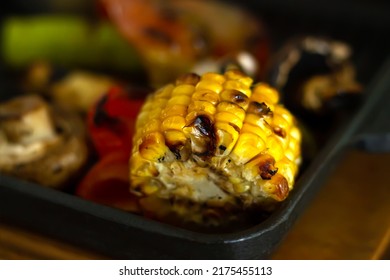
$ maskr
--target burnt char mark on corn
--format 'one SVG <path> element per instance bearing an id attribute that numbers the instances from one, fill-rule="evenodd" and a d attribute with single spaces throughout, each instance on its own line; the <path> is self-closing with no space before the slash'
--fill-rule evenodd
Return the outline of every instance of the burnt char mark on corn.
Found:
<path id="1" fill-rule="evenodd" d="M 260 175 L 263 180 L 268 180 L 272 178 L 272 176 L 276 174 L 278 170 L 279 169 L 274 166 L 275 164 L 275 160 L 273 157 L 269 156 L 265 156 L 264 160 L 261 161 L 258 166 Z"/>
<path id="2" fill-rule="evenodd" d="M 247 112 L 248 113 L 252 113 L 259 116 L 272 115 L 272 111 L 270 109 L 264 102 L 260 103 L 255 101 L 251 101 L 253 102 L 250 102 Z"/>
<path id="3" fill-rule="evenodd" d="M 176 85 L 180 85 L 185 84 L 193 85 L 195 86 L 200 80 L 201 79 L 200 76 L 194 73 L 187 73 L 180 76 L 180 77 L 176 79 Z"/>
<path id="4" fill-rule="evenodd" d="M 289 188 L 288 183 L 285 177 L 281 175 L 277 176 L 275 176 L 271 179 L 275 185 L 275 190 L 273 194 L 276 198 L 277 200 L 281 201 L 285 199 L 288 195 L 289 191 Z"/>
<path id="5" fill-rule="evenodd" d="M 238 105 L 244 108 L 245 107 L 246 107 L 249 101 L 249 99 L 245 94 L 238 90 L 230 89 L 229 90 L 225 90 L 221 92 L 221 96 L 222 100 L 229 101 Z"/>
<path id="6" fill-rule="evenodd" d="M 273 128 L 273 132 L 277 135 L 283 138 L 287 137 L 286 136 L 286 131 L 282 128 L 277 126 Z"/>
<path id="7" fill-rule="evenodd" d="M 225 151 L 226 150 L 226 146 L 222 145 L 221 144 L 218 148 L 222 151 Z"/>
<path id="8" fill-rule="evenodd" d="M 193 123 L 194 127 L 198 129 L 203 135 L 209 137 L 213 137 L 215 138 L 214 132 L 213 125 L 211 121 L 207 116 L 203 115 L 198 115 L 200 116 L 197 116 Z"/>
<path id="9" fill-rule="evenodd" d="M 180 152 L 183 147 L 183 145 L 181 144 L 171 144 L 167 142 L 166 143 L 166 144 L 169 149 L 174 155 L 176 159 L 177 160 L 181 160 L 182 157 L 181 156 Z"/>
<path id="10" fill-rule="evenodd" d="M 216 150 L 216 135 L 214 125 L 210 118 L 208 116 L 204 115 L 200 115 L 195 118 L 195 119 L 192 125 L 204 136 L 207 138 L 207 147 L 206 151 L 198 155 L 200 156 L 209 157 L 214 155 Z"/>
<path id="11" fill-rule="evenodd" d="M 239 127 L 233 123 L 231 122 L 227 123 L 232 127 L 233 127 L 233 129 L 239 133 L 240 133 L 240 129 L 241 131 L 240 127 Z"/>

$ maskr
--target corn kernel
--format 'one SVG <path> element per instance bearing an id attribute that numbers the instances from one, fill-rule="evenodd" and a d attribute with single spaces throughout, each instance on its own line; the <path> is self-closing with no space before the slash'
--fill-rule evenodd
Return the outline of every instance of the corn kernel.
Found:
<path id="1" fill-rule="evenodd" d="M 217 93 L 219 93 L 222 91 L 223 87 L 222 85 L 217 82 L 208 80 L 201 80 L 196 86 L 196 90 L 209 90 L 213 91 Z"/>
<path id="2" fill-rule="evenodd" d="M 270 154 L 274 157 L 276 161 L 278 161 L 283 158 L 284 154 L 284 150 L 282 146 L 282 144 L 279 139 L 276 138 L 276 136 L 272 135 L 267 138 L 266 143 L 268 150 L 269 154 Z"/>
<path id="3" fill-rule="evenodd" d="M 230 70 L 225 73 L 225 77 L 230 80 L 237 80 L 249 88 L 253 82 L 252 78 L 242 73 L 241 71 L 237 70 Z"/>
<path id="4" fill-rule="evenodd" d="M 259 99 L 257 98 L 261 99 L 263 96 L 267 101 L 268 99 L 269 103 L 276 104 L 279 100 L 279 94 L 275 89 L 264 83 L 259 83 L 255 85 L 255 86 L 252 93 L 254 100 Z"/>
<path id="5" fill-rule="evenodd" d="M 170 116 L 166 118 L 162 121 L 161 129 L 164 131 L 167 130 L 171 130 L 173 129 L 178 130 L 182 130 L 185 125 L 186 125 L 184 117 L 178 116 Z"/>
<path id="6" fill-rule="evenodd" d="M 167 151 L 167 148 L 165 144 L 165 139 L 163 135 L 161 133 L 157 132 L 152 132 L 142 137 L 141 143 L 139 146 L 139 150 L 140 154 L 143 158 L 148 160 L 155 161 L 162 160 L 164 156 Z"/>
<path id="7" fill-rule="evenodd" d="M 170 97 L 173 89 L 174 89 L 174 85 L 173 84 L 169 84 L 160 89 L 155 93 L 155 98 L 166 98 Z"/>
<path id="8" fill-rule="evenodd" d="M 176 86 L 172 91 L 171 96 L 182 95 L 192 95 L 195 90 L 195 87 L 192 85 L 184 84 L 182 85 Z"/>
<path id="9" fill-rule="evenodd" d="M 217 140 L 216 146 L 217 150 L 217 155 L 226 155 L 230 153 L 231 152 L 239 137 L 239 131 L 238 131 L 230 124 L 223 122 L 217 122 L 215 125 Z"/>
<path id="10" fill-rule="evenodd" d="M 211 81 L 215 82 L 219 84 L 223 84 L 225 81 L 225 76 L 220 74 L 209 72 L 202 75 L 202 80 Z"/>
<path id="11" fill-rule="evenodd" d="M 244 164 L 250 160 L 263 151 L 266 147 L 266 143 L 258 136 L 252 133 L 242 133 L 239 137 L 235 146 L 232 151 L 231 155 L 236 164 Z"/>
<path id="12" fill-rule="evenodd" d="M 172 96 L 174 97 L 170 98 L 167 104 L 168 106 L 175 105 L 186 105 L 190 104 L 191 100 L 191 97 L 184 95 L 178 95 L 176 96 Z"/>
<path id="13" fill-rule="evenodd" d="M 237 116 L 242 121 L 244 120 L 246 113 L 244 109 L 238 105 L 234 103 L 225 101 L 223 101 L 217 104 L 217 110 L 218 112 L 222 112 L 226 111 L 231 113 Z"/>
<path id="14" fill-rule="evenodd" d="M 207 101 L 215 105 L 219 102 L 220 99 L 219 94 L 209 90 L 198 90 L 193 94 L 192 99 L 194 100 L 203 101 Z"/>
<path id="15" fill-rule="evenodd" d="M 186 105 L 175 104 L 173 105 L 167 105 L 167 106 L 161 113 L 161 118 L 164 119 L 170 116 L 176 116 L 174 115 L 183 116 L 183 117 L 187 114 L 187 110 L 188 106 Z"/>
<path id="16" fill-rule="evenodd" d="M 232 113 L 224 111 L 225 112 L 217 112 L 215 116 L 216 123 L 217 122 L 224 122 L 228 123 L 233 124 L 240 129 L 242 128 L 243 123 L 241 119 Z"/>
<path id="17" fill-rule="evenodd" d="M 236 90 L 241 92 L 247 96 L 248 97 L 252 96 L 251 95 L 251 90 L 246 85 L 239 81 L 235 80 L 227 80 L 223 85 L 224 89 L 227 90 Z"/>

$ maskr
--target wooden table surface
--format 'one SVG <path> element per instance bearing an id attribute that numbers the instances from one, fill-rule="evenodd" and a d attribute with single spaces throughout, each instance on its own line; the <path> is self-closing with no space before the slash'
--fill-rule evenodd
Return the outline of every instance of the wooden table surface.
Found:
<path id="1" fill-rule="evenodd" d="M 372 154 L 356 151 L 351 151 L 345 156 L 303 214 L 298 220 L 280 246 L 273 254 L 272 259 L 390 259 L 390 154 Z M 0 223 L 0 259 L 107 259 L 108 257 L 49 238 L 23 229 Z"/>

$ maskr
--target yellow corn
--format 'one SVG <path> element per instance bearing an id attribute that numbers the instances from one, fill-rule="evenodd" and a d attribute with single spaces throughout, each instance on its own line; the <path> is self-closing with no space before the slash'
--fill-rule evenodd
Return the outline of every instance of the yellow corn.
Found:
<path id="1" fill-rule="evenodd" d="M 162 205 L 169 208 L 160 211 L 178 216 L 182 219 L 201 222 L 206 212 L 229 215 L 229 211 L 236 213 L 248 209 L 271 209 L 280 201 L 284 200 L 293 186 L 301 158 L 300 144 L 301 134 L 291 113 L 279 103 L 279 95 L 276 90 L 263 83 L 252 85 L 253 79 L 236 70 L 230 70 L 223 74 L 207 73 L 202 76 L 187 74 L 179 78 L 175 82 L 159 90 L 148 98 L 137 120 L 130 165 L 131 190 L 144 198 L 152 196 L 157 199 L 145 199 L 143 203 L 147 209 L 156 209 L 145 201 L 171 201 Z"/>

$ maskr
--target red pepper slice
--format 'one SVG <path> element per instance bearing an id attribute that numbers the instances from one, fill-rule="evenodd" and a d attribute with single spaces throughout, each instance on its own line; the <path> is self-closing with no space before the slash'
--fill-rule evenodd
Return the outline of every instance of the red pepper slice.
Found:
<path id="1" fill-rule="evenodd" d="M 129 158 L 128 154 L 118 152 L 114 153 L 110 153 L 104 157 L 92 167 L 77 187 L 75 194 L 85 199 L 127 211 L 134 212 L 139 212 L 138 201 L 137 197 L 129 192 L 129 167 L 128 162 Z"/>
<path id="2" fill-rule="evenodd" d="M 134 130 L 136 118 L 143 103 L 143 99 L 130 98 L 130 93 L 119 87 L 113 87 L 88 112 L 87 123 L 90 136 L 99 156 L 102 157 L 113 152 L 120 151 L 128 156 L 131 149 L 132 138 Z"/>

